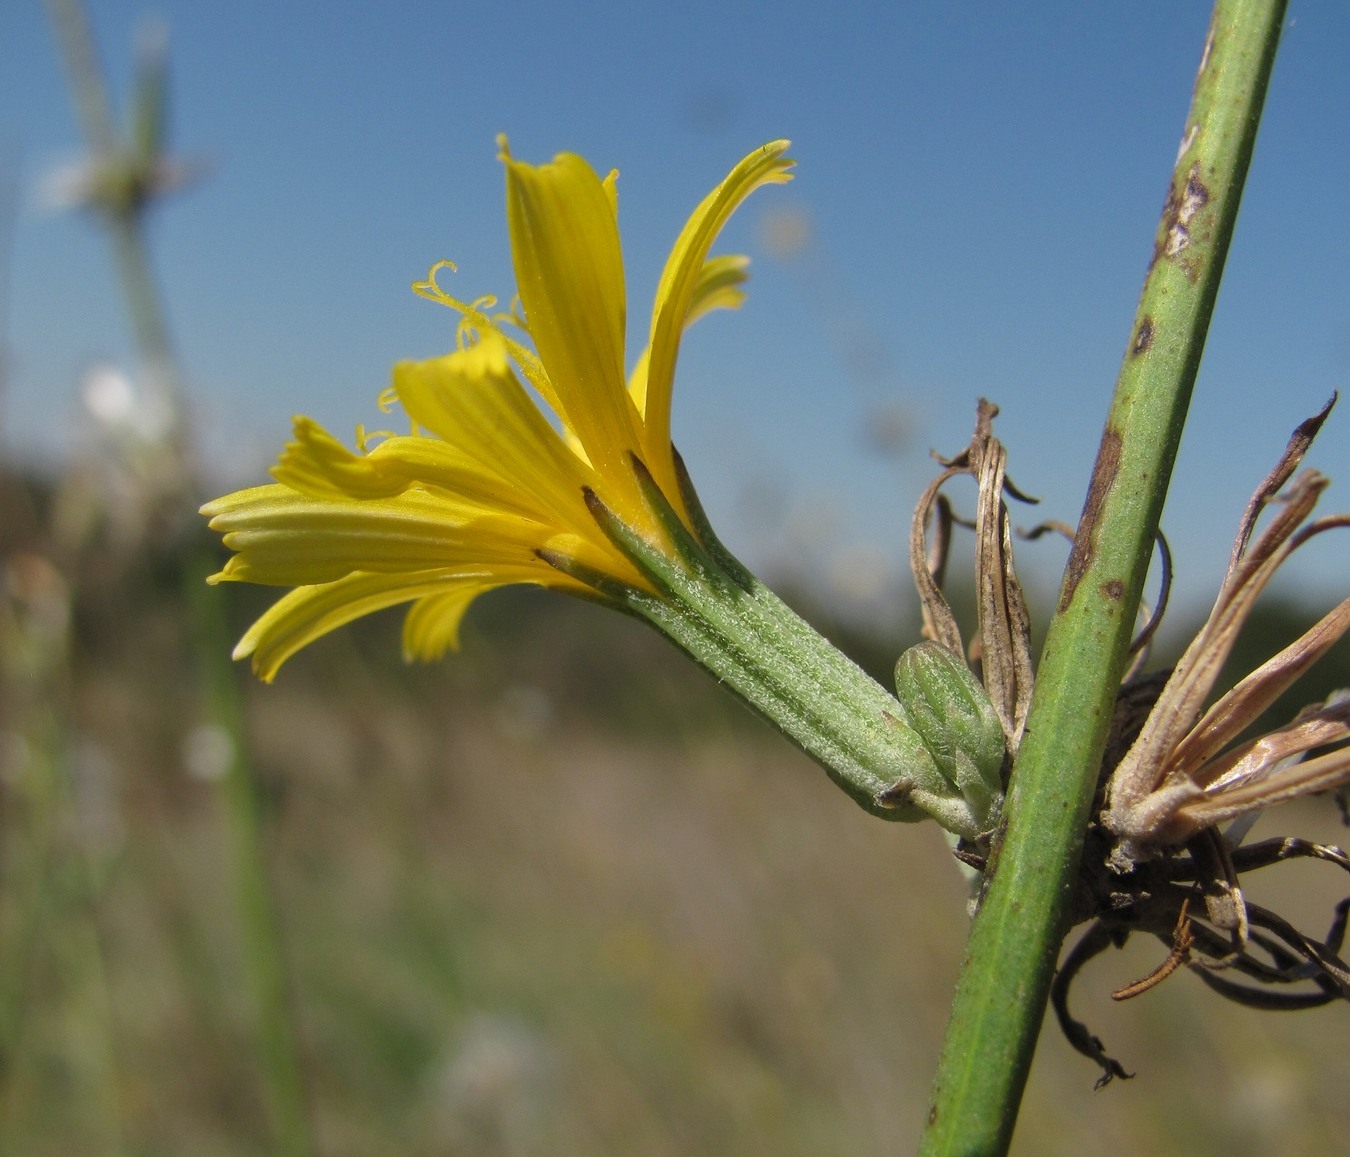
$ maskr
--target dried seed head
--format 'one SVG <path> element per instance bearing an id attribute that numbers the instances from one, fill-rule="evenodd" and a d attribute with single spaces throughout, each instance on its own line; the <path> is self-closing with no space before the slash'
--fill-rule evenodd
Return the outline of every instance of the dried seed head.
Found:
<path id="1" fill-rule="evenodd" d="M 1135 743 L 1110 775 L 1102 824 L 1119 840 L 1113 862 L 1120 871 L 1160 850 L 1181 844 L 1212 825 L 1297 796 L 1332 789 L 1350 780 L 1350 704 L 1338 697 L 1313 706 L 1288 726 L 1235 747 L 1237 737 L 1350 629 L 1350 597 L 1343 601 L 1294 642 L 1256 669 L 1205 710 L 1205 703 L 1241 629 L 1270 579 L 1295 550 L 1323 531 L 1350 525 L 1350 515 L 1311 518 L 1327 480 L 1312 470 L 1296 476 L 1280 498 L 1280 507 L 1263 533 L 1251 541 L 1257 518 L 1297 469 L 1334 400 L 1296 430 L 1279 462 L 1256 492 L 1244 513 L 1223 585 L 1211 615 L 1177 665 Z"/>

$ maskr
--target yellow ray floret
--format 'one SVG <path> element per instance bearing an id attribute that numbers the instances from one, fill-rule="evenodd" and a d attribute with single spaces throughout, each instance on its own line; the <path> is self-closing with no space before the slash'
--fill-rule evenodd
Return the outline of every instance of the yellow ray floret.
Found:
<path id="1" fill-rule="evenodd" d="M 295 419 L 294 436 L 272 471 L 274 483 L 226 495 L 202 508 L 234 554 L 212 581 L 236 580 L 294 587 L 252 626 L 236 649 L 266 679 L 308 642 L 366 613 L 411 601 L 403 643 L 408 656 L 434 658 L 455 645 L 459 621 L 475 596 L 502 585 L 528 583 L 593 595 L 573 574 L 591 572 L 637 589 L 649 583 L 597 523 L 584 498 L 590 490 L 611 514 L 655 549 L 675 553 L 659 513 L 653 510 L 633 463 L 640 460 L 675 513 L 689 526 L 670 440 L 670 401 L 680 338 L 687 325 L 712 309 L 737 307 L 743 297 L 744 257 L 709 257 L 710 246 L 735 208 L 758 186 L 788 180 L 787 141 L 774 142 L 747 156 L 693 213 L 672 250 L 657 289 L 647 344 L 627 374 L 625 281 L 617 221 L 616 173 L 601 180 L 581 157 L 564 153 L 547 165 L 531 166 L 512 159 L 503 140 L 509 231 L 521 311 L 493 315 L 494 298 L 465 303 L 446 294 L 435 281 L 443 262 L 415 290 L 460 312 L 460 348 L 440 358 L 396 364 L 386 400 L 398 403 L 410 421 L 410 434 L 366 440 L 353 452 L 307 417 Z M 529 385 L 552 411 L 551 419 L 533 402 Z M 566 575 L 545 557 L 573 563 Z"/>

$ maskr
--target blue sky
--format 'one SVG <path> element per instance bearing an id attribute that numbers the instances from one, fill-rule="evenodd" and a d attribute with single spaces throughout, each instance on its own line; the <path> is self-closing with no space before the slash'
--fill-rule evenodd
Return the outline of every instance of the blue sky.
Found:
<path id="1" fill-rule="evenodd" d="M 156 17 L 171 31 L 173 148 L 211 162 L 210 179 L 160 208 L 153 225 L 154 258 L 213 465 L 231 485 L 258 480 L 300 411 L 347 437 L 358 422 L 379 425 L 374 401 L 394 361 L 449 349 L 455 317 L 408 292 L 436 258 L 454 258 L 458 294 L 512 293 L 495 133 L 526 161 L 576 150 L 602 171 L 617 166 L 634 341 L 641 340 L 660 263 L 689 211 L 744 153 L 769 138 L 792 137 L 797 180 L 755 194 L 719 246 L 754 257 L 748 305 L 699 323 L 683 350 L 675 404 L 676 439 L 723 536 L 758 569 L 800 563 L 825 582 L 899 570 L 908 511 L 931 470 L 927 450 L 956 451 L 968 440 L 977 396 L 995 399 L 1016 482 L 1044 500 L 1037 517 L 1076 519 L 1183 123 L 1210 7 L 1203 3 L 1059 4 L 777 3 L 410 5 L 109 3 L 89 5 L 104 64 L 118 98 L 126 93 L 136 29 Z M 1165 521 L 1177 553 L 1179 589 L 1190 601 L 1212 597 L 1240 510 L 1295 424 L 1350 381 L 1350 84 L 1350 7 L 1294 2 Z M 38 212 L 32 194 L 52 166 L 79 155 L 79 139 L 43 4 L 17 0 L 0 8 L 0 166 L 21 200 L 0 253 L 8 283 L 2 446 L 8 455 L 49 455 L 72 442 L 79 376 L 98 359 L 132 364 L 106 244 L 85 219 Z M 1328 504 L 1350 508 L 1350 398 L 1313 455 L 1337 481 Z M 1300 590 L 1344 582 L 1350 551 L 1332 545 L 1309 552 Z M 782 222 L 809 222 L 810 243 L 789 261 L 770 253 L 765 235 Z M 1063 562 L 1057 546 L 1022 551 L 1047 576 Z M 907 440 L 883 453 L 877 430 L 899 418 Z"/>

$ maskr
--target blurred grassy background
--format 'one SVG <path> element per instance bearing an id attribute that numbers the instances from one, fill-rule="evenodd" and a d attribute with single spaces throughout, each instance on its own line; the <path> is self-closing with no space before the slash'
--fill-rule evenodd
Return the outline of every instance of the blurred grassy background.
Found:
<path id="1" fill-rule="evenodd" d="M 746 1154 L 902 1154 L 917 1138 L 966 928 L 963 886 L 936 827 L 889 826 L 858 811 L 824 776 L 644 627 L 591 607 L 526 591 L 495 594 L 470 613 L 462 653 L 427 668 L 400 664 L 394 616 L 362 622 L 313 646 L 266 688 L 241 673 L 316 1147 L 323 1155 Z M 205 728 L 181 581 L 199 533 L 86 519 L 71 537 L 71 481 L 4 476 L 0 492 L 3 685 L 0 689 L 0 1149 L 6 1154 L 260 1154 L 272 1152 L 253 1036 L 218 774 L 223 736 Z M 1112 1005 L 1108 991 L 1151 970 L 1166 949 L 1141 940 L 1087 968 L 1074 1009 L 1138 1077 L 1094 1093 L 1095 1068 L 1046 1027 L 1014 1151 L 1074 1155 L 1109 1144 L 1116 1154 L 1298 1154 L 1339 1152 L 1349 1131 L 1342 1006 L 1301 1014 L 1260 1013 L 1227 1005 L 1184 973 L 1127 1005 Z M 1320 936 L 1345 882 L 1328 866 L 1289 864 L 1254 879 L 1254 895 Z M 1330 803 L 1314 801 L 1264 819 L 1257 832 L 1343 837 Z M 217 591 L 240 631 L 271 595 L 234 587 Z M 883 670 L 904 641 L 851 639 L 850 649 Z M 1344 649 L 1324 681 L 1350 682 Z"/>

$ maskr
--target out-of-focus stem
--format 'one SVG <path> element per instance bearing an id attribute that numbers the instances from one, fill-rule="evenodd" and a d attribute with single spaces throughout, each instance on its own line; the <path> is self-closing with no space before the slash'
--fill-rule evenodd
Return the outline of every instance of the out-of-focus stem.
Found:
<path id="1" fill-rule="evenodd" d="M 205 689 L 207 718 L 228 736 L 232 754 L 220 793 L 233 848 L 233 868 L 256 1020 L 255 1031 L 272 1119 L 274 1152 L 291 1157 L 305 1157 L 314 1150 L 286 966 L 274 896 L 267 866 L 265 831 L 260 817 L 255 779 L 250 763 L 236 677 L 229 657 L 223 600 L 205 597 L 205 577 L 217 567 L 204 550 L 192 552 L 184 573 L 198 662 Z M 152 276 L 144 234 L 144 212 L 151 202 L 150 179 L 157 157 L 139 153 L 121 140 L 114 122 L 82 7 L 77 0 L 49 0 L 49 8 L 70 76 L 74 100 L 95 164 L 142 166 L 141 170 L 120 172 L 122 195 L 107 195 L 93 205 L 110 236 L 148 389 L 153 401 L 172 415 L 171 442 L 166 447 L 178 485 L 190 488 L 195 477 L 184 431 L 181 385 L 161 299 Z M 198 502 L 187 494 L 189 507 Z"/>
<path id="2" fill-rule="evenodd" d="M 48 0 L 48 7 L 68 74 L 73 102 L 89 147 L 97 155 L 109 155 L 118 147 L 118 135 L 112 116 L 96 54 L 82 7 L 77 0 Z"/>

